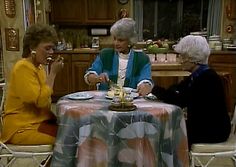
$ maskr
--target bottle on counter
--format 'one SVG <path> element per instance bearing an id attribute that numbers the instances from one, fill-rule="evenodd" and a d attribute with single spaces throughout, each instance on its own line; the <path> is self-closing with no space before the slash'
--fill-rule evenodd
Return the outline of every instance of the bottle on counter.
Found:
<path id="1" fill-rule="evenodd" d="M 222 43 L 219 35 L 212 35 L 214 36 L 210 36 L 208 40 L 209 46 L 211 50 L 222 50 Z"/>
<path id="2" fill-rule="evenodd" d="M 226 38 L 222 40 L 223 44 L 223 49 L 226 50 L 227 50 L 227 47 L 233 44 L 233 40 L 229 38 Z"/>
<path id="3" fill-rule="evenodd" d="M 67 49 L 66 48 L 66 43 L 64 37 L 64 33 L 63 32 L 59 32 L 58 35 L 58 41 L 56 46 L 56 50 L 60 50 L 59 51 Z"/>
<path id="4" fill-rule="evenodd" d="M 219 51 L 222 50 L 222 42 L 221 41 L 217 41 L 216 43 L 215 41 L 215 50 Z"/>

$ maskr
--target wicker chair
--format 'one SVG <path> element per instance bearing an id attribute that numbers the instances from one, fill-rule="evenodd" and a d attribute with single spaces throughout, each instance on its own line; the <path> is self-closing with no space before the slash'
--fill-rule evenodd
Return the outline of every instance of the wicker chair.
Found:
<path id="1" fill-rule="evenodd" d="M 227 109 L 230 116 L 230 118 L 232 118 L 234 113 L 234 110 L 232 98 L 232 86 L 233 88 L 232 81 L 232 74 L 228 72 L 222 71 L 218 71 L 217 73 L 221 78 L 222 83 L 224 87 L 225 98 L 227 106 Z"/>

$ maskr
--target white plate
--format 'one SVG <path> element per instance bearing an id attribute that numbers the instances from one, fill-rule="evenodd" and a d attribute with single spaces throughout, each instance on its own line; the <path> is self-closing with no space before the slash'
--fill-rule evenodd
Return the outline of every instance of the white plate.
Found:
<path id="1" fill-rule="evenodd" d="M 131 95 L 133 98 L 134 99 L 139 97 L 139 94 L 134 92 L 131 92 Z M 108 99 L 113 99 L 113 96 L 110 96 L 106 95 L 105 97 Z"/>
<path id="2" fill-rule="evenodd" d="M 71 94 L 70 94 L 66 96 L 68 98 L 74 100 L 85 100 L 90 99 L 94 97 L 94 95 L 84 92 L 79 92 Z"/>
<path id="3" fill-rule="evenodd" d="M 124 91 L 137 93 L 137 89 L 134 89 L 130 87 L 123 87 Z"/>

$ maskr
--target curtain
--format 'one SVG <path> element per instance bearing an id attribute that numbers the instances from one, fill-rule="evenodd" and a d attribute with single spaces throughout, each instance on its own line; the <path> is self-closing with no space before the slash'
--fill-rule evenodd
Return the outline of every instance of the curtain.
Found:
<path id="1" fill-rule="evenodd" d="M 134 0 L 134 19 L 136 22 L 136 28 L 138 35 L 138 41 L 142 41 L 143 39 L 143 30 L 142 32 L 143 28 L 143 0 Z"/>
<path id="2" fill-rule="evenodd" d="M 220 35 L 221 25 L 221 18 L 222 10 L 221 12 L 222 6 L 222 0 L 209 0 L 208 11 L 207 28 L 208 37 L 212 35 Z"/>

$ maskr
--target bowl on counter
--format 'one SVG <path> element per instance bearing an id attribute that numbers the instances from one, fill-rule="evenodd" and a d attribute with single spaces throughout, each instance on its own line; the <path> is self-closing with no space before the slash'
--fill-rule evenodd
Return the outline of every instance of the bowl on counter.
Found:
<path id="1" fill-rule="evenodd" d="M 148 53 L 156 54 L 161 53 L 166 53 L 170 50 L 167 48 L 156 47 L 155 45 L 151 45 L 153 46 L 149 46 L 147 49 Z"/>
<path id="2" fill-rule="evenodd" d="M 236 48 L 236 45 L 230 44 L 232 45 L 228 45 L 227 48 L 227 50 L 234 50 L 235 52 Z"/>

